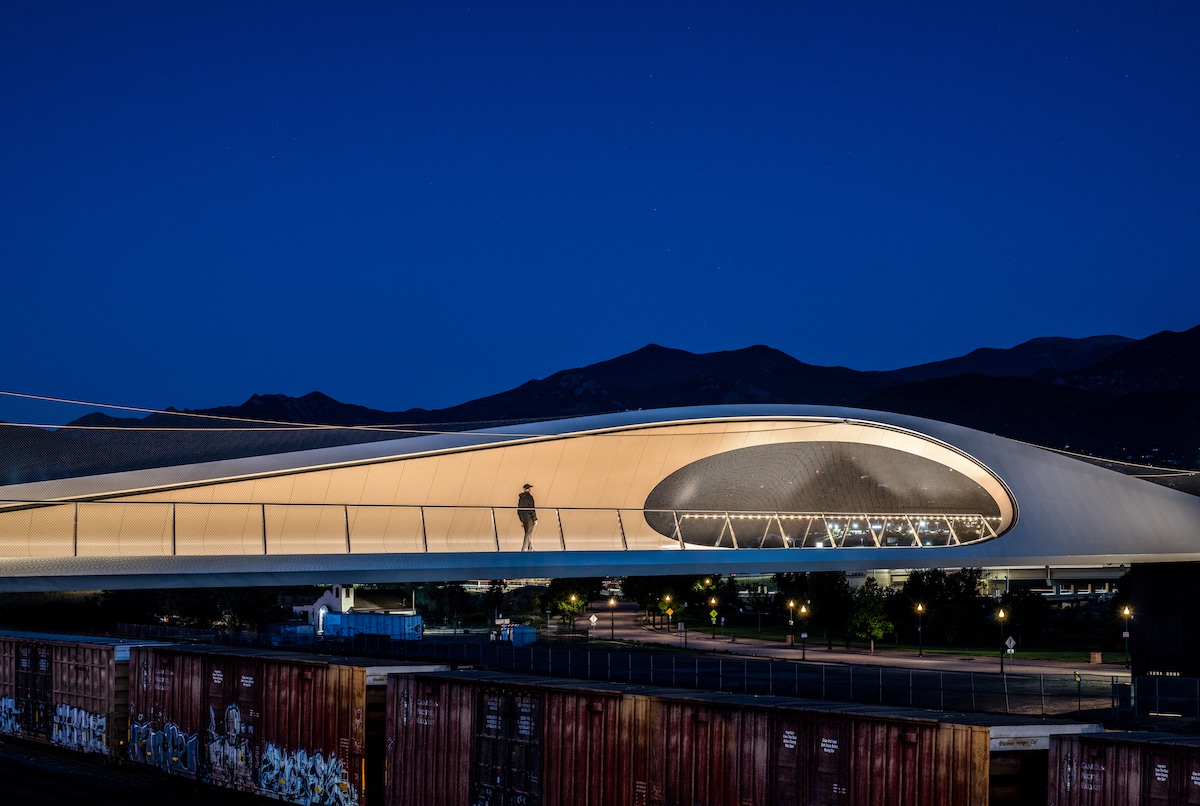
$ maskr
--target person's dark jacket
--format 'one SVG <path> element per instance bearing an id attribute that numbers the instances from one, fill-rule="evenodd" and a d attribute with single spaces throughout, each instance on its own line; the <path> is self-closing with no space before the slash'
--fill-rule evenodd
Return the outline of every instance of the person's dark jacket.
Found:
<path id="1" fill-rule="evenodd" d="M 518 501 L 518 517 L 523 522 L 529 520 L 536 521 L 537 517 L 534 498 L 531 493 L 527 491 L 523 491 L 519 496 Z"/>

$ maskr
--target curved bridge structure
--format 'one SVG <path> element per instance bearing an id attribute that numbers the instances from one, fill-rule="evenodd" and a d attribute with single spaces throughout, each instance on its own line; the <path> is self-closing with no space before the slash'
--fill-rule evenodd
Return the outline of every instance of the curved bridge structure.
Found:
<path id="1" fill-rule="evenodd" d="M 1200 559 L 1200 498 L 1055 453 L 962 427 L 889 413 L 811 406 L 716 406 L 603 415 L 460 433 L 445 433 L 306 451 L 0 487 L 0 590 L 27 590 L 412 581 L 487 578 L 980 567 L 1098 566 Z M 531 552 L 519 551 L 524 533 L 516 512 L 517 493 L 532 483 L 539 515 Z"/>

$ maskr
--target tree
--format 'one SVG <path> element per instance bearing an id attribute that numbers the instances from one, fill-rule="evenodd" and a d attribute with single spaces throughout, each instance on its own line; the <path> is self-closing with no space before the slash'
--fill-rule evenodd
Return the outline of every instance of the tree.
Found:
<path id="1" fill-rule="evenodd" d="M 716 588 L 716 596 L 722 603 L 733 606 L 736 606 L 740 599 L 739 593 L 740 587 L 734 575 L 729 576 L 718 583 L 714 581 L 714 585 Z"/>
<path id="2" fill-rule="evenodd" d="M 469 598 L 464 587 L 459 583 L 423 583 L 414 590 L 414 601 L 431 617 L 430 621 L 435 623 L 438 619 L 443 624 L 449 624 L 467 611 Z"/>
<path id="3" fill-rule="evenodd" d="M 487 590 L 478 597 L 480 606 L 489 624 L 500 615 L 500 611 L 505 593 L 503 580 L 496 580 L 491 582 Z"/>
<path id="4" fill-rule="evenodd" d="M 832 649 L 832 632 L 845 630 L 853 602 L 853 596 L 845 573 L 840 571 L 808 573 L 807 580 L 811 615 L 809 617 L 814 629 L 821 629 L 825 634 L 827 649 Z"/>
<path id="5" fill-rule="evenodd" d="M 677 575 L 679 576 L 627 577 L 622 581 L 622 591 L 625 598 L 635 601 L 644 612 L 652 614 L 665 613 L 668 607 L 673 608 L 678 614 L 685 605 L 707 604 L 705 589 L 705 577 L 692 575 Z M 667 601 L 667 595 L 671 597 L 669 605 Z"/>
<path id="6" fill-rule="evenodd" d="M 637 603 L 640 609 L 647 611 L 661 596 L 664 589 L 664 577 L 654 577 L 630 576 L 623 579 L 621 587 L 624 597 Z"/>
<path id="7" fill-rule="evenodd" d="M 870 640 L 871 654 L 874 654 L 876 640 L 880 639 L 887 633 L 893 630 L 893 625 L 886 615 L 888 592 L 880 588 L 874 577 L 867 577 L 866 582 L 853 593 L 853 606 L 849 621 L 850 631 L 856 636 Z"/>
<path id="8" fill-rule="evenodd" d="M 773 574 L 772 579 L 777 590 L 775 602 L 776 609 L 781 612 L 785 610 L 789 601 L 802 602 L 807 602 L 810 598 L 808 591 L 808 573 L 782 572 Z"/>
<path id="9" fill-rule="evenodd" d="M 1028 636 L 1039 633 L 1049 624 L 1052 614 L 1052 609 L 1044 596 L 1026 589 L 1014 589 L 1001 596 L 1001 603 L 1011 617 L 1009 622 L 1016 633 L 1018 643 L 1024 645 Z"/>
<path id="10" fill-rule="evenodd" d="M 900 643 L 901 633 L 912 636 L 913 640 L 917 640 L 916 632 L 918 626 L 924 627 L 923 614 L 919 626 L 916 608 L 918 603 L 905 592 L 894 589 L 888 589 L 889 595 L 885 599 L 886 616 L 893 625 L 893 633 L 896 644 Z"/>
<path id="11" fill-rule="evenodd" d="M 562 618 L 566 619 L 569 628 L 573 629 L 577 617 L 582 614 L 590 601 L 598 596 L 603 584 L 603 578 L 596 578 L 552 579 L 543 598 L 543 605 L 545 609 L 558 612 Z"/>
<path id="12" fill-rule="evenodd" d="M 979 626 L 982 600 L 978 590 L 984 574 L 980 568 L 965 568 L 949 573 L 941 569 L 925 569 L 911 572 L 904 587 L 904 594 L 914 603 L 923 603 L 926 609 L 926 624 L 941 633 L 947 644 L 953 644 L 961 634 Z"/>

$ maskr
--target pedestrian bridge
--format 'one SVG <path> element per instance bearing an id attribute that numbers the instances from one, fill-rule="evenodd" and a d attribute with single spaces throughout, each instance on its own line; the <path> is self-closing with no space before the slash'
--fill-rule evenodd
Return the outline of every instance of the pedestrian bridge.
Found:
<path id="1" fill-rule="evenodd" d="M 648 575 L 978 566 L 1015 568 L 1195 559 L 1200 499 L 1041 449 L 959 427 L 886 413 L 802 406 L 735 406 L 616 414 L 468 432 L 435 434 L 337 447 L 0 487 L 0 590 L 358 583 L 542 576 Z M 523 532 L 516 514 L 516 497 L 524 483 L 533 483 L 539 519 L 532 552 L 519 552 Z"/>

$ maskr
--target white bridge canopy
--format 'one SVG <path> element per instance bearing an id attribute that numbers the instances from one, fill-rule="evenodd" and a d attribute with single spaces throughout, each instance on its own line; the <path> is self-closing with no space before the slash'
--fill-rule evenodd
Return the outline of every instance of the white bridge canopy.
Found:
<path id="1" fill-rule="evenodd" d="M 810 406 L 716 406 L 604 415 L 0 487 L 0 590 L 31 590 L 409 581 L 556 576 L 756 572 L 976 566 L 993 567 L 1098 566 L 1199 558 L 1200 498 L 1042 449 L 957 426 L 889 413 Z M 539 517 L 533 552 L 520 552 L 522 529 L 514 508 L 524 483 L 533 483 Z"/>

